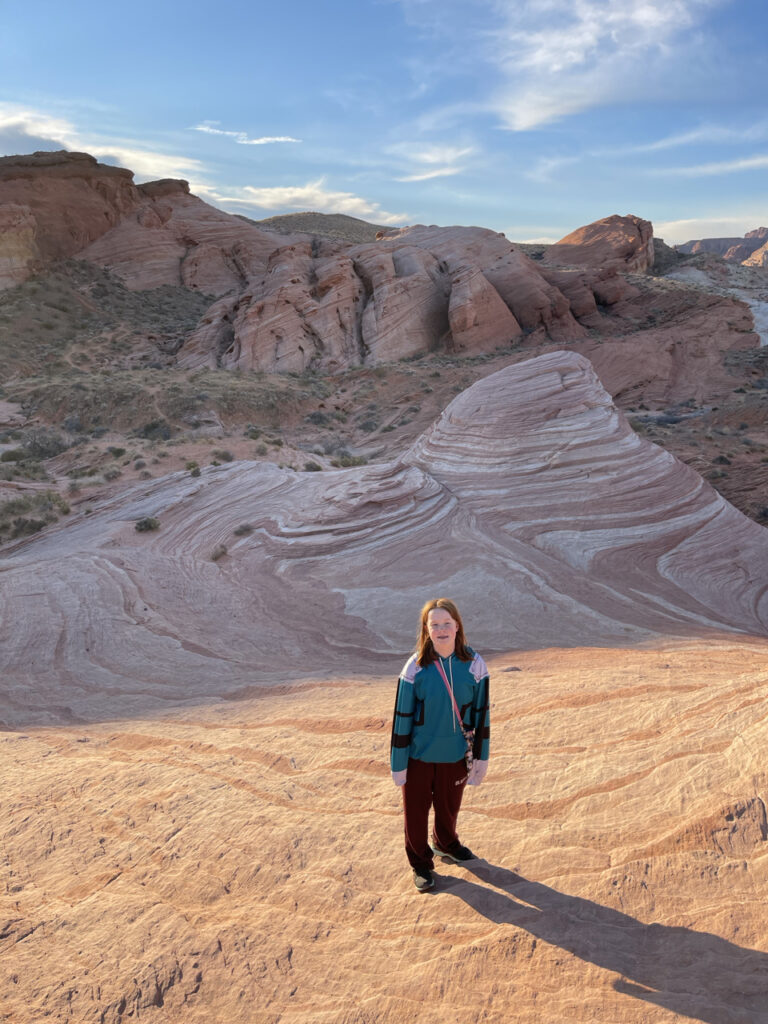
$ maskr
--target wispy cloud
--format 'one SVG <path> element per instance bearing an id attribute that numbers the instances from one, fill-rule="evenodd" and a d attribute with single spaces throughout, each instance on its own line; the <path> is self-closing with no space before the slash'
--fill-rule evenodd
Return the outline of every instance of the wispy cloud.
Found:
<path id="1" fill-rule="evenodd" d="M 457 146 L 419 142 L 401 142 L 387 147 L 386 152 L 401 161 L 409 163 L 412 168 L 412 172 L 395 178 L 398 182 L 417 182 L 460 174 L 464 169 L 461 162 L 474 153 L 474 146 Z"/>
<path id="2" fill-rule="evenodd" d="M 452 0 L 446 13 L 444 0 L 399 0 L 411 21 L 445 43 L 445 52 L 451 59 L 460 43 L 463 64 L 471 63 L 485 71 L 481 97 L 470 103 L 475 113 L 496 114 L 503 127 L 517 131 L 530 130 L 596 107 L 649 98 L 652 93 L 665 98 L 670 88 L 695 81 L 707 41 L 702 28 L 707 14 L 732 0 L 510 0 Z M 452 104 L 422 114 L 422 123 L 446 125 L 465 117 L 464 104 Z M 446 76 L 453 72 L 453 59 L 443 61 Z"/>
<path id="3" fill-rule="evenodd" d="M 238 144 L 247 145 L 263 145 L 277 143 L 299 143 L 303 140 L 288 136 L 264 136 L 250 139 L 245 132 L 222 129 L 216 126 L 221 122 L 211 121 L 205 121 L 192 127 L 193 130 L 208 134 L 233 138 Z"/>
<path id="4" fill-rule="evenodd" d="M 729 145 L 759 141 L 768 137 L 768 122 L 762 121 L 754 124 L 742 127 L 736 127 L 714 124 L 706 124 L 686 132 L 666 137 L 644 145 L 635 146 L 634 152 L 652 152 L 702 143 L 723 144 Z"/>
<path id="5" fill-rule="evenodd" d="M 246 187 L 234 194 L 209 193 L 212 199 L 224 205 L 256 207 L 266 210 L 308 210 L 326 213 L 340 213 L 385 224 L 403 224 L 409 219 L 406 213 L 391 213 L 382 209 L 379 204 L 352 193 L 327 189 L 324 177 L 298 186 Z"/>
<path id="6" fill-rule="evenodd" d="M 590 149 L 589 156 L 615 158 L 634 154 L 662 152 L 673 149 L 697 145 L 721 145 L 734 146 L 758 142 L 768 139 L 768 121 L 761 121 L 749 125 L 735 126 L 712 123 L 703 124 L 689 130 L 646 142 L 639 142 L 613 146 L 601 146 Z"/>
<path id="7" fill-rule="evenodd" d="M 655 176 L 699 177 L 721 175 L 768 168 L 768 155 L 758 155 L 754 156 L 718 162 L 712 162 L 691 166 L 667 168 L 655 168 L 647 172 Z"/>
<path id="8" fill-rule="evenodd" d="M 551 182 L 554 178 L 557 172 L 562 168 L 570 166 L 580 162 L 581 157 L 577 156 L 568 157 L 560 156 L 555 157 L 543 157 L 537 160 L 531 169 L 524 172 L 525 176 L 531 180 L 541 183 Z"/>
<path id="9" fill-rule="evenodd" d="M 531 0 L 523 6 L 510 0 L 501 0 L 497 5 L 504 23 L 491 56 L 505 75 L 506 83 L 493 100 L 505 126 L 515 130 L 527 130 L 571 114 L 620 99 L 646 97 L 653 70 L 679 63 L 686 46 L 691 45 L 691 31 L 703 14 L 724 0 L 599 0 Z"/>
<path id="10" fill-rule="evenodd" d="M 397 182 L 416 182 L 429 180 L 441 177 L 453 176 L 461 173 L 461 168 L 455 167 L 443 167 L 428 171 L 395 178 Z"/>
<path id="11" fill-rule="evenodd" d="M 130 169 L 140 178 L 186 178 L 204 173 L 204 166 L 200 160 L 180 155 L 157 152 L 135 140 L 113 139 L 94 133 L 82 133 L 66 118 L 54 117 L 39 111 L 7 105 L 0 105 L 0 138 L 9 137 L 19 142 L 29 139 L 34 149 L 49 143 L 52 148 L 87 152 L 98 158 Z"/>
<path id="12" fill-rule="evenodd" d="M 469 155 L 474 151 L 472 146 L 459 147 L 455 146 L 418 142 L 402 142 L 387 147 L 387 153 L 420 163 L 429 165 L 442 164 L 451 164 Z"/>

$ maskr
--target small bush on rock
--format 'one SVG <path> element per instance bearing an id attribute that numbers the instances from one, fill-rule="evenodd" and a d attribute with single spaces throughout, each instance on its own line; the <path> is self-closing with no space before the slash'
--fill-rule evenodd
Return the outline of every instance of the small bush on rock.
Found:
<path id="1" fill-rule="evenodd" d="M 159 529 L 160 525 L 159 520 L 153 517 L 145 517 L 135 522 L 135 528 L 137 532 L 145 532 Z"/>

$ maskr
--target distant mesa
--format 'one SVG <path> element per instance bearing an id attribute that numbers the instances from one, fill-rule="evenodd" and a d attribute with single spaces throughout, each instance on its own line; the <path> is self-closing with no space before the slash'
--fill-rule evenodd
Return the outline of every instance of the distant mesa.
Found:
<path id="1" fill-rule="evenodd" d="M 676 251 L 685 254 L 694 255 L 700 253 L 708 253 L 723 257 L 726 261 L 739 263 L 750 262 L 750 258 L 760 249 L 764 249 L 768 241 L 768 227 L 760 227 L 746 233 L 743 237 L 733 237 L 709 238 L 694 240 L 675 246 Z M 751 265 L 766 265 L 763 257 L 757 261 L 752 261 Z"/>

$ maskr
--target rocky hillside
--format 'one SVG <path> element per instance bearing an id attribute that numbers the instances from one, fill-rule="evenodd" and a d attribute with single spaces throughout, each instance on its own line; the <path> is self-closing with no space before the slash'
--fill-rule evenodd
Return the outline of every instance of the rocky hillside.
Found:
<path id="1" fill-rule="evenodd" d="M 259 220 L 243 219 L 267 231 L 290 235 L 301 233 L 321 238 L 336 239 L 357 244 L 375 241 L 378 236 L 385 235 L 393 229 L 341 214 L 324 214 L 309 211 L 270 217 Z"/>
<path id="2" fill-rule="evenodd" d="M 165 471 L 220 460 L 212 451 L 300 468 L 389 457 L 413 441 L 463 387 L 504 366 L 564 347 L 585 355 L 636 429 L 695 467 L 740 508 L 756 519 L 768 518 L 765 362 L 757 331 L 768 335 L 765 271 L 759 266 L 735 268 L 714 256 L 675 254 L 652 236 L 651 224 L 633 216 L 604 218 L 549 247 L 523 246 L 482 228 L 409 227 L 366 241 L 328 237 L 352 220 L 311 215 L 312 234 L 284 234 L 214 209 L 190 194 L 186 183 L 173 180 L 134 186 L 130 172 L 101 165 L 85 154 L 49 153 L 0 161 L 0 216 L 8 217 L 0 299 L 0 366 L 6 404 L 0 471 L 7 490 L 53 488 L 75 503 Z M 280 220 L 280 229 L 299 224 L 298 216 Z"/>

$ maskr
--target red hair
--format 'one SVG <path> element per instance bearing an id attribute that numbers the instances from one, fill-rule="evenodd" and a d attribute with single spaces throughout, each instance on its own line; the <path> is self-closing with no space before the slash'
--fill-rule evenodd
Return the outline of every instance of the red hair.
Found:
<path id="1" fill-rule="evenodd" d="M 420 630 L 416 648 L 416 659 L 419 665 L 423 667 L 436 660 L 436 653 L 429 634 L 428 625 L 428 614 L 436 609 L 445 610 L 457 624 L 457 629 L 454 652 L 461 661 L 472 661 L 473 655 L 466 642 L 462 619 L 454 602 L 446 598 L 439 598 L 428 601 L 421 609 Z"/>

